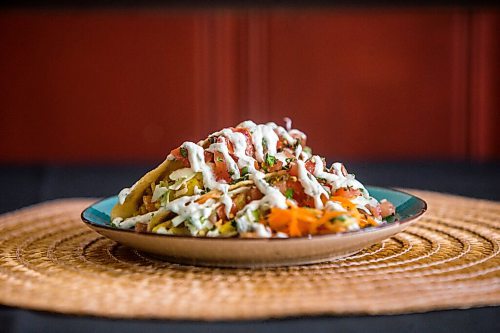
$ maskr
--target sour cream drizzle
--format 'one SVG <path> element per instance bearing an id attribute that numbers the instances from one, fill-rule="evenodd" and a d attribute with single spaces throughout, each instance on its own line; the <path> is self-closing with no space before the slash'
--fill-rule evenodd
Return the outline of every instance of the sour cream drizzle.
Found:
<path id="1" fill-rule="evenodd" d="M 211 144 L 207 150 L 208 151 L 213 153 L 218 152 L 219 152 L 223 155 L 225 162 L 232 179 L 236 179 L 240 178 L 240 172 L 238 166 L 232 157 L 230 156 L 226 140 L 227 139 L 223 138 L 222 137 L 221 142 L 219 142 Z"/>
<path id="2" fill-rule="evenodd" d="M 256 162 L 264 162 L 266 153 L 275 157 L 285 165 L 287 159 L 286 154 L 277 152 L 277 143 L 281 137 L 291 145 L 296 145 L 294 153 L 298 168 L 298 179 L 304 189 L 305 193 L 314 199 L 316 209 L 331 209 L 341 211 L 345 210 L 338 202 L 328 201 L 323 205 L 322 195 L 329 199 L 330 193 L 319 183 L 317 178 L 325 179 L 333 191 L 342 187 L 349 187 L 362 190 L 363 195 L 353 200 L 362 210 L 366 204 L 373 204 L 374 199 L 370 197 L 363 185 L 354 179 L 354 175 L 343 175 L 342 166 L 339 162 L 332 165 L 333 172 L 327 172 L 320 156 L 312 156 L 315 166 L 312 174 L 306 169 L 301 144 L 297 144 L 297 137 L 306 137 L 303 133 L 297 130 L 286 129 L 273 123 L 258 125 L 251 121 L 244 121 L 236 127 L 247 129 L 250 133 L 256 159 L 246 154 L 247 146 L 247 139 L 244 134 L 228 129 L 224 129 L 211 135 L 219 137 L 219 142 L 213 143 L 206 150 L 213 153 L 218 152 L 222 154 L 232 179 L 237 179 L 241 177 L 240 169 L 246 168 L 257 188 L 263 195 L 261 199 L 250 202 L 237 213 L 235 220 L 239 232 L 255 231 L 260 237 L 270 237 L 272 232 L 257 222 L 256 211 L 263 207 L 275 207 L 283 209 L 287 209 L 287 199 L 280 191 L 267 183 L 264 173 L 255 168 Z M 184 142 L 181 147 L 186 150 L 192 174 L 198 172 L 202 174 L 205 188 L 212 190 L 218 190 L 223 194 L 218 202 L 211 199 L 202 204 L 196 202 L 200 195 L 181 197 L 165 204 L 161 209 L 170 211 L 178 215 L 172 221 L 175 227 L 184 222 L 194 236 L 203 228 L 211 225 L 209 218 L 216 206 L 223 204 L 225 209 L 226 216 L 230 217 L 230 212 L 233 205 L 231 197 L 235 192 L 228 193 L 229 189 L 229 184 L 218 182 L 210 165 L 205 162 L 204 150 L 200 143 Z M 143 215 L 115 222 L 120 225 L 132 226 L 139 221 L 147 220 L 153 213 Z M 170 178 L 174 180 L 184 177 L 192 177 L 189 170 L 182 169 L 173 172 Z M 119 193 L 120 204 L 124 201 L 130 190 L 126 188 Z M 231 154 L 228 149 L 228 141 L 235 151 Z M 167 159 L 175 159 L 170 154 Z M 291 123 L 287 121 L 287 128 Z"/>
<path id="3" fill-rule="evenodd" d="M 303 187 L 306 194 L 310 196 L 314 199 L 315 207 L 318 209 L 323 209 L 324 207 L 321 197 L 322 195 L 329 199 L 329 194 L 322 186 L 314 176 L 306 169 L 304 161 L 300 160 L 297 160 L 298 170 L 298 177 L 299 181 Z"/>

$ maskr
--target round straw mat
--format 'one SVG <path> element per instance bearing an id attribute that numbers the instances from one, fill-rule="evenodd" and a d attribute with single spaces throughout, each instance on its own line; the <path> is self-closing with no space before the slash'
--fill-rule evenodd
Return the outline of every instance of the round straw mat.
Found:
<path id="1" fill-rule="evenodd" d="M 348 258 L 313 265 L 268 269 L 220 269 L 186 266 L 167 263 L 113 242 L 88 229 L 80 220 L 80 211 L 92 202 L 80 199 L 53 201 L 0 216 L 0 304 L 66 313 L 129 318 L 194 319 L 215 320 L 251 319 L 306 315 L 345 314 L 391 314 L 500 304 L 500 258 L 499 253 L 500 203 L 421 191 L 412 191 L 428 201 L 429 209 L 422 219 L 403 232 Z"/>

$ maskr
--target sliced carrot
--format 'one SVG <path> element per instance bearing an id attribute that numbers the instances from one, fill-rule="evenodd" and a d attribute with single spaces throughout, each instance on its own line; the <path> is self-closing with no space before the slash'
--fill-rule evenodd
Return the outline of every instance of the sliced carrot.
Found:
<path id="1" fill-rule="evenodd" d="M 221 193 L 221 192 L 214 190 L 202 195 L 199 199 L 196 200 L 197 203 L 202 204 L 209 200 L 210 199 L 215 199 L 220 197 Z"/>

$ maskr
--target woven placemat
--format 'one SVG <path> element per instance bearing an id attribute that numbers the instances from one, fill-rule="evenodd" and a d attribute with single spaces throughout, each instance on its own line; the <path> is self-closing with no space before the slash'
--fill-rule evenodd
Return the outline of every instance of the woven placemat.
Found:
<path id="1" fill-rule="evenodd" d="M 404 232 L 348 258 L 314 265 L 267 269 L 218 269 L 178 265 L 164 262 L 111 241 L 90 230 L 80 220 L 80 212 L 92 201 L 79 199 L 53 201 L 0 216 L 0 304 L 65 313 L 128 318 L 192 319 L 214 320 L 251 319 L 306 315 L 343 314 L 384 314 L 418 312 L 449 308 L 467 308 L 476 306 L 500 304 L 500 258 L 499 253 L 500 203 L 421 191 L 412 191 L 426 200 L 429 206 L 428 214 Z"/>

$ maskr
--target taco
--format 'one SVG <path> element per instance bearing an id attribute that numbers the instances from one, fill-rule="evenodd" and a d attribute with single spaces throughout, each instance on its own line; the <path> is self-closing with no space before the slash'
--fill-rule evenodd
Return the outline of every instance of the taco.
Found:
<path id="1" fill-rule="evenodd" d="M 395 216 L 394 206 L 386 200 L 378 201 L 370 195 L 366 188 L 338 161 L 327 168 L 325 159 L 313 153 L 306 144 L 307 138 L 303 132 L 291 128 L 291 123 L 288 119 L 285 128 L 274 123 L 261 124 L 246 121 L 236 126 L 213 133 L 206 139 L 197 143 L 185 142 L 169 154 L 164 162 L 141 178 L 130 188 L 123 189 L 118 195 L 119 201 L 111 211 L 112 225 L 119 228 L 163 234 L 215 237 L 296 237 L 312 235 L 345 232 L 382 224 Z"/>

